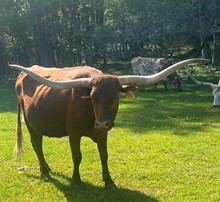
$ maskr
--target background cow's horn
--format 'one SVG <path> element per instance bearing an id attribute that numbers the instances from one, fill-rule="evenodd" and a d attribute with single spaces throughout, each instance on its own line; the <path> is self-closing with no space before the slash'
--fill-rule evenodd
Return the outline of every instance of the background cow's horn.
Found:
<path id="1" fill-rule="evenodd" d="M 130 76 L 119 76 L 118 78 L 121 85 L 131 84 L 132 85 L 147 85 L 156 83 L 165 78 L 177 70 L 185 66 L 186 65 L 193 63 L 206 62 L 210 62 L 210 60 L 199 58 L 192 58 L 194 59 L 190 59 L 179 62 L 175 64 L 160 72 L 153 75 L 145 76 L 134 76 L 136 75 Z"/>
<path id="2" fill-rule="evenodd" d="M 63 89 L 66 88 L 71 88 L 79 86 L 88 86 L 89 88 L 90 84 L 91 78 L 83 78 L 67 81 L 55 81 L 49 80 L 35 73 L 27 68 L 24 67 L 19 65 L 9 64 L 9 66 L 14 67 L 14 68 L 24 72 L 29 76 L 38 81 L 38 82 L 50 87 L 55 88 Z"/>
<path id="3" fill-rule="evenodd" d="M 217 87 L 217 85 L 212 83 L 206 82 L 202 82 L 197 80 L 188 72 L 186 72 L 187 74 L 190 78 L 192 80 L 196 83 L 198 84 L 211 86 L 213 88 Z"/>

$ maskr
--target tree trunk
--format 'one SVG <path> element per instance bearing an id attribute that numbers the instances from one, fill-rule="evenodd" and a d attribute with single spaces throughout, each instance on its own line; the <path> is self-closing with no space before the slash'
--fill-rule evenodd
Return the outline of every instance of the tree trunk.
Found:
<path id="1" fill-rule="evenodd" d="M 107 67 L 107 60 L 106 49 L 104 48 L 102 55 L 103 63 L 103 67 L 105 71 Z"/>
<path id="2" fill-rule="evenodd" d="M 217 68 L 220 64 L 220 30 L 216 30 L 214 33 L 214 42 L 213 57 L 212 64 L 215 68 L 215 65 Z"/>
<path id="3" fill-rule="evenodd" d="M 4 52 L 5 54 L 5 49 L 4 45 L 2 41 L 0 41 L 0 75 L 2 73 L 6 73 L 3 71 L 7 70 L 3 67 L 6 67 L 4 66 L 5 64 L 5 58 L 4 60 L 5 56 Z"/>
<path id="4" fill-rule="evenodd" d="M 77 48 L 77 65 L 81 65 L 82 63 L 82 57 L 81 52 L 81 48 L 79 45 Z"/>
<path id="5" fill-rule="evenodd" d="M 31 9 L 34 17 L 33 26 L 34 34 L 34 38 L 36 45 L 36 50 L 37 54 L 38 64 L 45 66 L 55 66 L 55 57 L 52 43 L 51 39 L 52 37 L 51 36 L 49 24 L 46 19 L 48 18 L 46 11 L 41 4 L 36 3 L 38 2 L 32 1 L 31 2 Z"/>
<path id="6" fill-rule="evenodd" d="M 85 53 L 86 53 L 85 57 L 86 61 L 86 65 L 91 66 L 93 66 L 94 65 L 93 60 L 93 52 L 92 48 L 88 47 L 87 49 L 86 47 Z"/>
<path id="7" fill-rule="evenodd" d="M 207 59 L 212 59 L 211 51 L 210 46 L 210 45 L 207 39 L 205 39 L 202 45 L 203 46 L 202 49 L 203 47 L 202 52 L 202 58 Z"/>
<path id="8" fill-rule="evenodd" d="M 38 61 L 40 65 L 47 66 L 54 66 L 55 64 L 55 58 L 54 56 L 52 43 L 49 36 L 48 31 L 45 24 L 40 20 L 39 21 L 36 28 L 37 33 L 35 33 L 35 40 L 36 42 L 38 55 L 39 61 Z"/>
<path id="9" fill-rule="evenodd" d="M 134 56 L 135 57 L 139 56 L 139 48 L 137 43 L 135 42 L 131 43 L 130 44 L 130 51 L 129 49 L 130 55 L 131 60 Z"/>

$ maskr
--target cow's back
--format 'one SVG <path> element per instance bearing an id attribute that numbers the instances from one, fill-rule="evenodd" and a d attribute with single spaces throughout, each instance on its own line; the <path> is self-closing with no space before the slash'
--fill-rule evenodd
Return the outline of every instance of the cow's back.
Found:
<path id="1" fill-rule="evenodd" d="M 171 65 L 171 64 L 167 59 L 163 58 L 150 58 L 140 57 L 136 57 L 131 60 L 131 63 L 134 75 L 143 75 L 141 76 L 151 75 L 159 72 L 165 69 Z"/>

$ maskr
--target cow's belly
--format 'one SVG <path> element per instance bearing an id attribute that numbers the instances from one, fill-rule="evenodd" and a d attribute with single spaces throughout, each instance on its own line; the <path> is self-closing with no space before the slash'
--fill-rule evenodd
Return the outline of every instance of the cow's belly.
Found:
<path id="1" fill-rule="evenodd" d="M 31 108 L 27 114 L 27 117 L 28 123 L 34 130 L 43 135 L 51 137 L 61 137 L 66 136 L 68 135 L 66 130 L 65 129 L 65 121 L 66 121 L 65 117 L 61 114 L 52 113 L 43 111 L 43 110 L 40 112 L 33 112 L 37 109 L 31 110 Z"/>
<path id="2" fill-rule="evenodd" d="M 59 92 L 57 92 L 56 96 L 51 96 L 51 98 L 50 99 L 42 97 L 39 99 L 35 98 L 37 97 L 23 96 L 22 100 L 24 104 L 24 113 L 26 124 L 28 125 L 38 133 L 39 133 L 46 136 L 53 137 L 61 137 L 66 136 L 68 135 L 65 129 L 66 118 L 67 102 L 67 101 L 63 99 L 62 100 L 60 95 L 59 97 Z"/>

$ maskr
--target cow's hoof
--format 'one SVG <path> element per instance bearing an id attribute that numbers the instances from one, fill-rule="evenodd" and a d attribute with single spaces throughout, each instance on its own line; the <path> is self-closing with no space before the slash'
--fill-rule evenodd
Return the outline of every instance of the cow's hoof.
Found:
<path id="1" fill-rule="evenodd" d="M 83 189 L 83 183 L 77 184 L 71 183 L 70 187 L 77 190 L 78 189 Z"/>
<path id="2" fill-rule="evenodd" d="M 51 177 L 49 173 L 43 173 L 40 175 L 40 179 L 44 180 L 52 178 Z"/>
<path id="3" fill-rule="evenodd" d="M 82 187 L 83 184 L 81 180 L 72 180 L 71 185 L 73 187 Z"/>
<path id="4" fill-rule="evenodd" d="M 110 183 L 105 183 L 105 188 L 112 189 L 118 188 L 117 187 L 114 183 L 114 182 Z"/>
<path id="5" fill-rule="evenodd" d="M 85 184 L 81 183 L 77 183 L 77 184 L 72 182 L 70 185 L 70 188 L 74 190 L 82 190 L 83 189 L 83 185 Z"/>
<path id="6" fill-rule="evenodd" d="M 52 171 L 51 170 L 51 169 L 47 163 L 45 165 L 48 172 Z"/>

